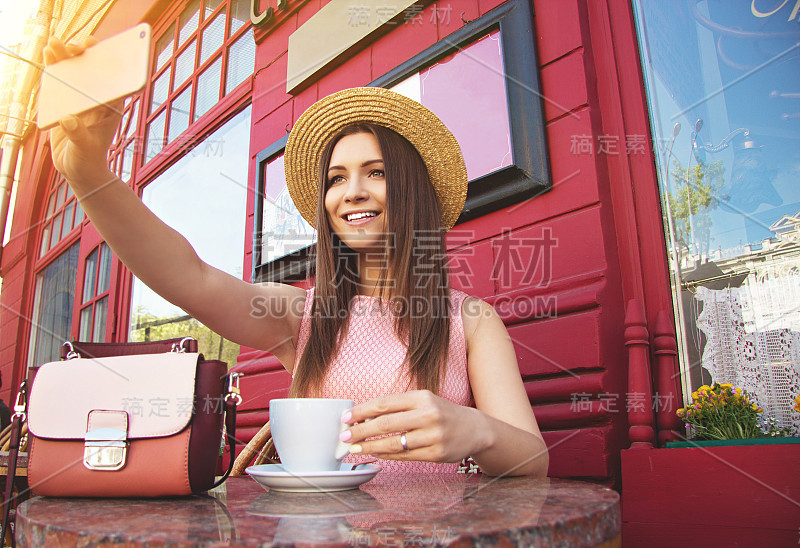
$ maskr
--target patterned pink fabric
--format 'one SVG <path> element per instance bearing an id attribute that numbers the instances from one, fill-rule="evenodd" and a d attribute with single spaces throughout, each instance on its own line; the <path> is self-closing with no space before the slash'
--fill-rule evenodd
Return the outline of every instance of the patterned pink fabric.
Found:
<path id="1" fill-rule="evenodd" d="M 403 364 L 407 350 L 395 334 L 394 319 L 385 302 L 377 298 L 357 296 L 352 303 L 348 332 L 339 352 L 328 370 L 323 387 L 322 397 L 352 399 L 357 405 L 379 396 L 403 392 L 411 388 Z M 439 395 L 459 405 L 470 405 L 471 395 L 467 370 L 466 346 L 461 311 L 462 304 L 467 295 L 459 290 L 451 290 L 451 328 L 447 366 Z M 408 462 L 380 460 L 378 464 L 387 472 L 456 472 L 458 463 Z M 307 291 L 304 313 L 298 337 L 297 358 L 298 363 L 310 335 L 310 323 L 313 294 L 313 289 Z M 372 459 L 361 455 L 349 455 L 344 462 L 359 462 Z"/>

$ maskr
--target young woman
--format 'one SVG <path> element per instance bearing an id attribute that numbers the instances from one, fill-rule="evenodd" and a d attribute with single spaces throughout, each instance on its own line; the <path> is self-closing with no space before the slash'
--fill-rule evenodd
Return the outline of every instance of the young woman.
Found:
<path id="1" fill-rule="evenodd" d="M 277 283 L 253 285 L 234 278 L 201 261 L 187 241 L 152 214 L 130 188 L 107 168 L 107 151 L 119 122 L 119 105 L 106 105 L 60 122 L 50 135 L 54 165 L 65 177 L 92 222 L 125 265 L 146 285 L 221 335 L 242 345 L 271 351 L 292 375 L 292 396 L 347 397 L 357 404 L 343 420 L 350 425 L 341 438 L 352 443 L 349 461 L 378 457 L 386 471 L 453 471 L 463 458 L 471 455 L 485 473 L 496 475 L 547 474 L 548 454 L 522 384 L 512 343 L 502 322 L 490 305 L 448 287 L 443 233 L 454 225 L 466 199 L 466 169 L 456 140 L 436 116 L 420 104 L 394 92 L 378 88 L 357 88 L 332 94 L 313 105 L 295 123 L 285 149 L 287 184 L 298 211 L 318 229 L 315 288 L 309 291 Z M 44 53 L 47 64 L 81 52 L 85 46 L 67 46 L 52 38 Z M 267 313 L 254 314 L 253 302 L 267 305 Z"/>

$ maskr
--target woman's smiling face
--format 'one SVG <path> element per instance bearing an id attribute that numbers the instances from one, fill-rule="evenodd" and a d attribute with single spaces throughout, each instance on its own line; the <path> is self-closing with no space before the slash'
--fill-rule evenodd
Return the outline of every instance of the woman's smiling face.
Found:
<path id="1" fill-rule="evenodd" d="M 357 133 L 342 137 L 333 148 L 327 175 L 328 186 L 325 196 L 325 206 L 332 231 L 350 248 L 359 252 L 375 252 L 383 249 L 385 242 L 386 220 L 386 184 L 383 158 L 377 138 L 372 133 Z"/>

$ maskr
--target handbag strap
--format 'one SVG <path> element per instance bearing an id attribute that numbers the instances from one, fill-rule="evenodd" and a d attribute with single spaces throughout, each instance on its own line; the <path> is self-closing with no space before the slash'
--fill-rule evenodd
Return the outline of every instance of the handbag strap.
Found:
<path id="1" fill-rule="evenodd" d="M 20 386 L 16 401 L 12 418 L 11 435 L 10 440 L 5 489 L 3 503 L 3 510 L 2 539 L 5 544 L 6 533 L 9 529 L 13 487 L 16 475 L 16 468 L 19 449 L 22 426 L 26 416 L 25 412 L 27 403 L 27 381 L 23 380 Z M 13 531 L 11 537 L 11 547 L 15 546 L 15 541 Z"/>
<path id="2" fill-rule="evenodd" d="M 218 487 L 224 483 L 229 476 L 233 468 L 235 460 L 236 424 L 237 406 L 241 403 L 242 399 L 240 394 L 239 381 L 242 374 L 234 372 L 227 376 L 228 391 L 224 398 L 225 404 L 225 435 L 229 453 L 229 464 L 227 469 L 223 476 L 212 485 L 211 489 Z"/>
<path id="3" fill-rule="evenodd" d="M 76 341 L 64 342 L 61 348 L 61 359 L 67 359 L 75 357 L 94 358 L 144 354 L 154 354 L 174 351 L 178 351 L 194 353 L 198 351 L 198 341 L 190 337 L 180 337 L 170 339 L 141 342 L 113 343 Z"/>

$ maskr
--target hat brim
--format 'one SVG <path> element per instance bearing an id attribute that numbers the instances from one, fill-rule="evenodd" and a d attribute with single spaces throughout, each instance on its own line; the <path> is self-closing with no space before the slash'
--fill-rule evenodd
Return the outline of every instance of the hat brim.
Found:
<path id="1" fill-rule="evenodd" d="M 433 112 L 418 102 L 396 92 L 382 88 L 366 87 L 346 89 L 327 96 L 309 107 L 296 122 L 287 141 L 284 158 L 287 186 L 293 202 L 305 220 L 316 227 L 316 216 L 319 188 L 319 166 L 324 146 L 343 128 L 354 123 L 365 122 L 388 127 L 407 139 L 417 150 L 425 163 L 440 206 L 443 227 L 448 230 L 455 224 L 464 206 L 467 192 L 467 172 L 459 144 L 452 133 Z"/>

